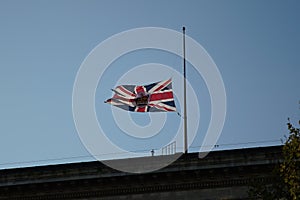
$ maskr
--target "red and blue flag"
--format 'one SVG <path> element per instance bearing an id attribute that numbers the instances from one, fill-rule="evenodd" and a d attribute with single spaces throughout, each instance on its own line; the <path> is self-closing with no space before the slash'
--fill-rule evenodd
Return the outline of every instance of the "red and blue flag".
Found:
<path id="1" fill-rule="evenodd" d="M 137 112 L 163 112 L 176 111 L 176 108 L 173 94 L 172 85 L 172 80 L 171 79 L 162 81 L 141 86 L 135 85 L 121 85 L 112 90 L 115 92 L 114 96 L 110 99 L 109 99 L 104 102 L 112 105 L 128 111 Z"/>

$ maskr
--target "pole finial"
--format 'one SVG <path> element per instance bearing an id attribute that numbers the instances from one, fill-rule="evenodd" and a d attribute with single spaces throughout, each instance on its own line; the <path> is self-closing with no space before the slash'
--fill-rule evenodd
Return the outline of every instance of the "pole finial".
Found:
<path id="1" fill-rule="evenodd" d="M 183 25 L 182 30 L 185 31 L 185 26 L 184 27 Z"/>

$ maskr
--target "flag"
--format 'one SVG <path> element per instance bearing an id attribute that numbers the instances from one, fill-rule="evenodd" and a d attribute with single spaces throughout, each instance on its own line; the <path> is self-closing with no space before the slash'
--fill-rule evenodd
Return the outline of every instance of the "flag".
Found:
<path id="1" fill-rule="evenodd" d="M 141 86 L 133 85 L 122 85 L 118 86 L 114 89 L 112 89 L 115 93 L 113 97 L 104 102 L 128 111 L 137 112 L 163 112 L 176 111 L 172 88 L 172 80 L 170 79 L 168 80 L 162 81 Z"/>

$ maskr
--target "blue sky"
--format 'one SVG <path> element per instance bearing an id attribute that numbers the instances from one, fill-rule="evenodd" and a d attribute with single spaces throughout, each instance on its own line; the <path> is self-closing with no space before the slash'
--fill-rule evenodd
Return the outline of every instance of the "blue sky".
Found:
<path id="1" fill-rule="evenodd" d="M 219 149 L 244 148 L 250 146 L 264 146 L 280 144 L 280 140 L 287 132 L 286 124 L 288 116 L 295 121 L 300 118 L 299 102 L 300 98 L 299 87 L 300 64 L 299 53 L 300 36 L 299 17 L 300 2 L 296 1 L 190 1 L 80 1 L 31 1 L 1 0 L 0 5 L 0 99 L 0 168 L 20 167 L 36 165 L 86 161 L 93 159 L 80 140 L 74 124 L 72 112 L 72 91 L 77 72 L 87 55 L 100 43 L 114 34 L 134 28 L 145 27 L 161 27 L 181 31 L 183 24 L 187 29 L 187 34 L 204 47 L 218 67 L 223 79 L 227 96 L 227 115 L 222 133 L 218 141 Z M 101 124 L 105 124 L 105 129 L 115 131 L 110 137 L 116 143 L 129 150 L 147 150 L 154 146 L 158 148 L 158 141 L 170 140 L 178 122 L 178 116 L 169 114 L 166 126 L 156 139 L 137 141 L 119 132 L 112 120 L 110 108 L 102 102 L 113 94 L 109 91 L 116 83 L 118 77 L 136 65 L 153 62 L 169 65 L 180 73 L 182 61 L 176 56 L 163 52 L 151 50 L 127 54 L 113 63 L 99 83 L 96 95 L 96 112 Z M 197 151 L 196 147 L 200 146 L 210 118 L 210 104 L 207 90 L 201 76 L 197 75 L 192 67 L 188 66 L 187 76 L 199 99 L 201 110 L 200 130 L 189 151 Z M 149 115 L 130 115 L 137 123 L 144 125 L 148 123 Z M 158 81 L 155 76 L 152 81 Z"/>

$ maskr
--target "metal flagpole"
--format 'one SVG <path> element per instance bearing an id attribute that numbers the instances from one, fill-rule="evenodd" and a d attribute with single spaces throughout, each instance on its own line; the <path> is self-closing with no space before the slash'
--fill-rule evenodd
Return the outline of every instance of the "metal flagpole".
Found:
<path id="1" fill-rule="evenodd" d="M 187 154 L 188 152 L 187 135 L 187 117 L 186 94 L 186 65 L 185 48 L 185 27 L 182 28 L 183 34 L 183 67 L 184 83 L 184 117 L 183 115 L 184 121 L 184 153 Z"/>

